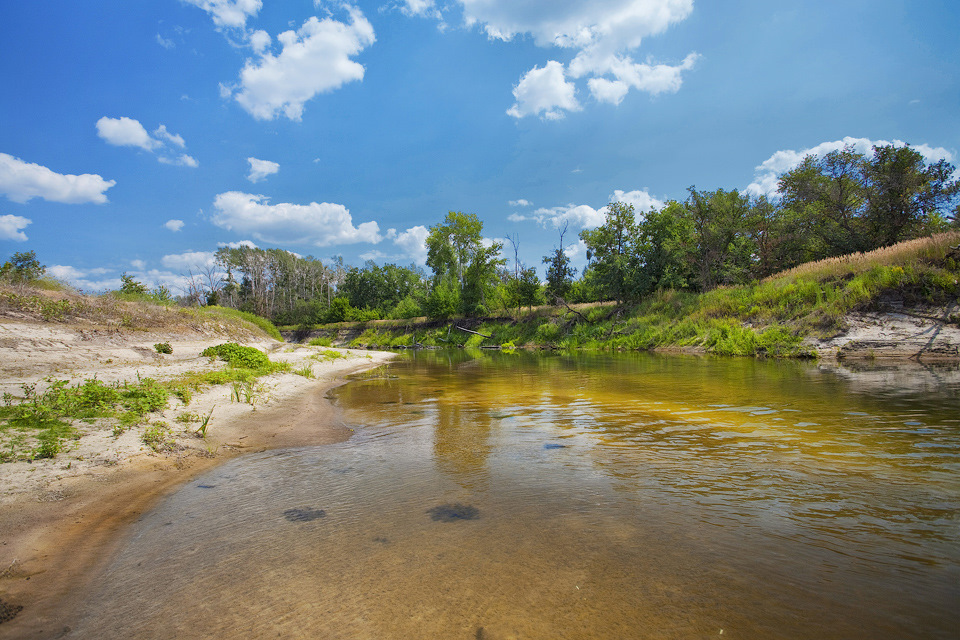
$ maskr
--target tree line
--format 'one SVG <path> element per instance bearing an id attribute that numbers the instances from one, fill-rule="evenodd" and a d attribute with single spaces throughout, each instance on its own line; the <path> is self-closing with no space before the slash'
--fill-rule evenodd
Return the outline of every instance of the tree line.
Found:
<path id="1" fill-rule="evenodd" d="M 700 191 L 691 185 L 684 200 L 671 200 L 658 209 L 638 213 L 632 205 L 616 202 L 607 205 L 604 224 L 578 234 L 587 250 L 587 264 L 579 277 L 564 249 L 565 227 L 559 230 L 558 244 L 543 259 L 545 282 L 540 281 L 535 267 L 519 260 L 519 238 L 511 238 L 513 265 L 509 268 L 502 243 L 483 240 L 483 223 L 476 215 L 453 211 L 428 231 L 426 268 L 368 262 L 362 267 L 344 265 L 341 258 L 324 265 L 318 258 L 299 256 L 288 251 L 247 246 L 219 249 L 213 265 L 189 274 L 180 303 L 228 306 L 272 319 L 276 324 L 291 325 L 384 318 L 483 316 L 544 303 L 556 304 L 608 300 L 631 302 L 662 288 L 704 292 L 720 286 L 748 283 L 806 262 L 856 252 L 863 252 L 960 226 L 959 184 L 952 165 L 946 161 L 928 162 L 911 146 L 876 146 L 870 155 L 847 148 L 819 156 L 810 156 L 779 178 L 779 199 L 773 200 L 732 190 Z M 24 272 L 34 267 L 25 259 L 4 264 L 0 275 Z"/>

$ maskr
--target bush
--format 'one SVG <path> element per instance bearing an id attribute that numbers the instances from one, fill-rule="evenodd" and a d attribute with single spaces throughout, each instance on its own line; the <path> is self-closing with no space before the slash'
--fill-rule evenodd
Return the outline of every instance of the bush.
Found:
<path id="1" fill-rule="evenodd" d="M 172 354 L 173 350 L 169 342 L 165 342 L 161 343 L 155 343 L 154 347 L 157 353 L 164 354 Z"/>
<path id="2" fill-rule="evenodd" d="M 259 372 L 268 372 L 273 369 L 273 365 L 264 353 L 253 347 L 239 345 L 238 343 L 225 343 L 220 345 L 209 347 L 199 355 L 214 358 L 219 358 L 227 362 L 230 367 L 249 369 Z"/>

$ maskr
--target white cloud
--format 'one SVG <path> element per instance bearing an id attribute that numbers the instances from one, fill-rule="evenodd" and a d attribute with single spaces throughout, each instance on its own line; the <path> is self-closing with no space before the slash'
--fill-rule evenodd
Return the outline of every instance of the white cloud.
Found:
<path id="1" fill-rule="evenodd" d="M 401 248 L 410 259 L 417 264 L 425 265 L 428 251 L 425 242 L 429 234 L 429 230 L 424 225 L 418 225 L 408 229 L 401 233 L 397 234 L 393 241 L 395 245 Z"/>
<path id="2" fill-rule="evenodd" d="M 184 253 L 166 255 L 161 258 L 161 263 L 165 268 L 185 272 L 191 271 L 195 272 L 214 265 L 216 260 L 214 252 L 194 251 L 182 252 Z"/>
<path id="3" fill-rule="evenodd" d="M 164 140 L 178 147 L 183 148 L 185 147 L 185 141 L 181 135 L 171 133 L 167 130 L 166 126 L 161 124 L 154 132 L 154 135 L 160 140 Z"/>
<path id="4" fill-rule="evenodd" d="M 96 122 L 96 126 L 99 137 L 111 145 L 120 146 L 132 146 L 141 148 L 148 151 L 152 151 L 164 143 L 151 137 L 139 121 L 127 117 L 113 118 L 104 116 Z"/>
<path id="5" fill-rule="evenodd" d="M 508 201 L 508 204 L 513 207 L 525 207 L 532 206 L 531 202 L 525 199 L 521 198 L 522 199 Z"/>
<path id="6" fill-rule="evenodd" d="M 530 34 L 537 45 L 578 50 L 567 71 L 566 76 L 573 79 L 585 78 L 593 96 L 599 101 L 619 104 L 632 87 L 653 94 L 677 91 L 682 83 L 681 72 L 691 69 L 698 56 L 693 52 L 678 65 L 635 63 L 628 53 L 640 47 L 644 38 L 662 33 L 672 25 L 685 20 L 693 10 L 693 0 L 595 0 L 591 2 L 575 2 L 568 0 L 455 0 L 462 7 L 465 24 L 478 26 L 492 39 L 508 41 L 519 35 Z M 539 114 L 540 110 L 525 108 L 523 100 L 518 95 L 517 103 L 508 113 L 516 117 Z M 562 113 L 558 103 L 543 109 L 546 119 L 557 119 Z M 554 85 L 560 86 L 555 76 Z"/>
<path id="7" fill-rule="evenodd" d="M 872 140 L 868 138 L 856 138 L 847 136 L 840 140 L 823 142 L 813 147 L 801 150 L 782 150 L 775 152 L 772 156 L 756 167 L 754 181 L 743 190 L 744 194 L 756 197 L 763 195 L 773 198 L 778 196 L 778 183 L 780 175 L 798 166 L 807 155 L 822 157 L 832 152 L 851 147 L 854 151 L 868 156 L 872 155 L 874 146 L 906 146 L 905 142 L 897 140 L 891 142 L 884 140 Z M 926 144 L 912 145 L 910 147 L 922 155 L 927 162 L 936 162 L 940 160 L 954 161 L 954 154 L 941 147 L 932 147 Z"/>
<path id="8" fill-rule="evenodd" d="M 211 219 L 215 225 L 238 233 L 249 234 L 258 240 L 269 243 L 312 244 L 319 247 L 364 242 L 377 243 L 382 239 L 377 222 L 365 222 L 355 228 L 348 209 L 340 204 L 312 202 L 308 205 L 282 203 L 271 205 L 265 196 L 232 191 L 218 194 L 213 202 L 217 212 Z"/>
<path id="9" fill-rule="evenodd" d="M 442 21 L 442 15 L 436 5 L 434 0 L 402 0 L 400 7 L 402 13 L 409 16 L 417 16 L 435 18 Z"/>
<path id="10" fill-rule="evenodd" d="M 130 263 L 132 267 L 136 269 L 141 271 L 146 268 L 146 262 L 142 260 L 138 259 L 133 259 Z"/>
<path id="11" fill-rule="evenodd" d="M 89 269 L 85 270 L 66 265 L 52 265 L 47 268 L 47 273 L 57 279 L 68 283 L 80 290 L 91 292 L 111 290 L 116 290 L 120 288 L 122 282 L 118 275 L 113 277 L 104 277 L 112 271 L 102 268 Z"/>
<path id="12" fill-rule="evenodd" d="M 691 70 L 700 56 L 692 52 L 678 65 L 673 66 L 664 64 L 651 65 L 634 63 L 631 58 L 615 56 L 609 59 L 603 64 L 587 65 L 578 64 L 579 57 L 571 63 L 570 76 L 577 77 L 591 73 L 608 73 L 614 76 L 615 80 L 610 80 L 604 77 L 593 77 L 588 80 L 588 84 L 594 97 L 600 102 L 619 104 L 631 87 L 655 95 L 678 92 L 682 84 L 682 72 Z"/>
<path id="13" fill-rule="evenodd" d="M 37 196 L 49 201 L 69 204 L 90 203 L 102 204 L 108 201 L 104 192 L 116 184 L 113 180 L 108 181 L 95 174 L 87 174 L 77 175 L 56 173 L 48 168 L 37 164 L 27 163 L 20 159 L 4 153 L 0 153 L 0 192 L 15 202 L 24 203 Z"/>
<path id="14" fill-rule="evenodd" d="M 625 192 L 621 190 L 615 190 L 613 194 L 609 197 L 610 202 L 620 202 L 634 206 L 635 212 L 637 214 L 645 213 L 652 209 L 659 209 L 663 207 L 665 203 L 657 198 L 649 194 L 646 188 L 642 190 L 634 190 L 629 192 Z"/>
<path id="15" fill-rule="evenodd" d="M 257 245 L 253 242 L 249 240 L 242 240 L 242 241 L 223 243 L 218 243 L 218 247 L 225 247 L 235 249 L 243 247 L 247 247 L 252 249 L 256 249 Z"/>
<path id="16" fill-rule="evenodd" d="M 169 230 L 173 232 L 177 232 L 181 230 L 185 224 L 183 220 L 172 219 L 165 222 L 163 226 Z"/>
<path id="17" fill-rule="evenodd" d="M 272 40 L 270 36 L 266 31 L 261 30 L 257 30 L 249 34 L 248 41 L 254 52 L 261 55 L 272 43 Z"/>
<path id="18" fill-rule="evenodd" d="M 256 15 L 262 7 L 262 0 L 182 0 L 188 4 L 199 7 L 210 14 L 216 26 L 231 28 L 244 28 L 248 17 Z"/>
<path id="19" fill-rule="evenodd" d="M 311 16 L 298 31 L 286 31 L 276 37 L 282 48 L 279 55 L 265 49 L 256 60 L 249 58 L 240 73 L 240 79 L 236 94 L 231 88 L 221 87 L 221 94 L 226 90 L 247 111 L 256 119 L 271 120 L 281 115 L 295 121 L 301 120 L 305 103 L 318 94 L 335 90 L 347 82 L 363 80 L 365 67 L 350 59 L 375 42 L 374 28 L 358 8 L 346 6 L 351 22 L 345 23 L 329 18 L 321 20 Z"/>
<path id="20" fill-rule="evenodd" d="M 551 60 L 542 68 L 535 67 L 525 74 L 513 91 L 516 102 L 506 113 L 518 119 L 528 115 L 539 115 L 543 112 L 543 118 L 550 120 L 562 119 L 565 111 L 579 111 L 581 107 L 576 98 L 576 89 L 574 84 L 566 81 L 562 63 Z"/>
<path id="21" fill-rule="evenodd" d="M 10 215 L 0 215 L 0 240 L 11 240 L 21 242 L 26 241 L 28 238 L 22 230 L 32 223 L 32 220 L 20 216 Z"/>
<path id="22" fill-rule="evenodd" d="M 602 224 L 605 220 L 605 207 L 596 210 L 588 205 L 567 204 L 568 205 L 537 209 L 529 219 L 535 220 L 543 226 L 550 225 L 557 229 L 564 223 L 569 223 L 575 227 L 586 228 L 594 228 Z"/>
<path id="23" fill-rule="evenodd" d="M 153 138 L 138 120 L 127 117 L 113 118 L 104 116 L 97 121 L 96 126 L 99 137 L 114 146 L 131 146 L 143 149 L 150 152 L 159 152 L 157 158 L 160 163 L 195 168 L 199 166 L 198 161 L 190 155 L 182 154 L 178 156 L 168 155 L 174 147 L 182 149 L 186 146 L 184 138 L 178 134 L 170 133 L 162 123 L 153 133 Z"/>
<path id="24" fill-rule="evenodd" d="M 255 183 L 265 179 L 268 175 L 276 174 L 279 170 L 280 165 L 275 162 L 249 157 L 248 161 L 250 165 L 250 173 L 246 176 L 250 182 Z"/>
<path id="25" fill-rule="evenodd" d="M 597 208 L 582 204 L 570 204 L 552 207 L 542 207 L 537 209 L 530 215 L 513 214 L 507 218 L 512 222 L 533 221 L 545 227 L 550 226 L 558 229 L 566 223 L 576 228 L 589 229 L 598 227 L 605 222 L 608 209 L 607 205 Z M 638 217 L 652 209 L 658 209 L 664 206 L 664 202 L 653 196 L 645 189 L 626 192 L 622 190 L 616 190 L 608 197 L 608 202 L 621 202 L 633 206 Z"/>
<path id="26" fill-rule="evenodd" d="M 175 44 L 173 40 L 164 38 L 158 33 L 156 36 L 157 43 L 161 46 L 166 49 L 171 49 L 175 47 Z"/>

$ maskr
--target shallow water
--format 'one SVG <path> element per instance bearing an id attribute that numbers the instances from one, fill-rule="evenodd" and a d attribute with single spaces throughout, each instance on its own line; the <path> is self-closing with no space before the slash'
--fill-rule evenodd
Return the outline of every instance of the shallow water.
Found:
<path id="1" fill-rule="evenodd" d="M 540 638 L 955 638 L 960 625 L 960 392 L 957 369 L 830 370 L 807 363 L 639 355 L 607 356 L 474 355 L 453 352 L 413 354 L 333 392 L 356 436 L 338 445 L 263 453 L 236 459 L 182 489 L 135 525 L 129 541 L 97 584 L 75 637 Z"/>

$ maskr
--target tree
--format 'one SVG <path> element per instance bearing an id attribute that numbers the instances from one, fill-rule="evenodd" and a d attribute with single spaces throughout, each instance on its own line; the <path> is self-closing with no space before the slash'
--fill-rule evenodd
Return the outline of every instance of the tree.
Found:
<path id="1" fill-rule="evenodd" d="M 531 267 L 520 270 L 518 277 L 510 278 L 507 284 L 508 295 L 511 306 L 517 306 L 518 316 L 522 306 L 532 307 L 540 301 L 540 282 L 535 268 Z"/>
<path id="2" fill-rule="evenodd" d="M 641 244 L 642 278 L 644 293 L 658 289 L 686 289 L 695 285 L 695 276 L 693 271 L 695 239 L 692 221 L 683 204 L 672 200 L 660 209 L 648 212 L 638 226 L 638 233 L 643 239 Z"/>
<path id="3" fill-rule="evenodd" d="M 498 268 L 506 262 L 499 257 L 503 243 L 493 243 L 489 246 L 484 246 L 482 235 L 482 223 L 476 215 L 449 211 L 443 223 L 432 226 L 426 241 L 428 251 L 427 264 L 433 271 L 432 291 L 425 306 L 429 315 L 436 317 L 447 317 L 440 314 L 450 315 L 448 306 L 455 301 L 460 311 L 469 314 L 485 313 L 489 294 L 497 279 Z"/>
<path id="4" fill-rule="evenodd" d="M 443 223 L 430 227 L 430 232 L 426 240 L 428 254 L 426 263 L 433 271 L 435 280 L 447 273 L 453 273 L 459 283 L 463 283 L 465 270 L 478 250 L 482 248 L 482 223 L 475 214 L 467 214 L 457 211 L 449 211 Z"/>
<path id="5" fill-rule="evenodd" d="M 15 284 L 22 284 L 31 282 L 37 280 L 43 276 L 46 271 L 46 267 L 37 260 L 35 252 L 31 250 L 27 252 L 17 252 L 12 255 L 11 258 L 0 267 L 0 277 L 9 281 Z"/>
<path id="6" fill-rule="evenodd" d="M 583 230 L 579 235 L 587 246 L 587 256 L 590 266 L 605 298 L 615 300 L 619 303 L 636 298 L 638 294 L 637 287 L 640 263 L 638 249 L 636 245 L 639 236 L 633 206 L 619 202 L 608 204 L 605 223 L 593 230 Z"/>
<path id="7" fill-rule="evenodd" d="M 927 165 L 922 155 L 908 146 L 901 147 L 889 146 L 874 146 L 874 156 L 863 161 L 863 172 L 866 184 L 866 218 L 873 245 L 878 246 L 887 246 L 937 230 L 947 210 L 960 189 L 959 181 L 950 179 L 954 173 L 954 167 L 943 159 L 933 164 Z"/>
<path id="8" fill-rule="evenodd" d="M 756 253 L 756 247 L 750 234 L 756 227 L 753 208 L 750 199 L 736 191 L 725 191 L 721 189 L 711 192 L 698 192 L 692 185 L 688 190 L 690 194 L 686 207 L 692 223 L 695 241 L 694 259 L 696 268 L 696 278 L 701 291 L 708 291 L 720 284 L 740 284 L 752 278 L 753 257 Z"/>
<path id="9" fill-rule="evenodd" d="M 121 276 L 122 285 L 119 291 L 124 294 L 146 295 L 148 292 L 147 286 L 142 283 L 137 281 L 131 276 L 124 272 Z"/>
<path id="10" fill-rule="evenodd" d="M 577 270 L 571 267 L 569 258 L 564 251 L 563 238 L 568 228 L 568 223 L 565 223 L 563 228 L 560 232 L 559 244 L 551 255 L 544 256 L 542 262 L 547 265 L 546 279 L 547 283 L 545 291 L 549 302 L 555 302 L 559 299 L 565 299 L 569 292 Z"/>

